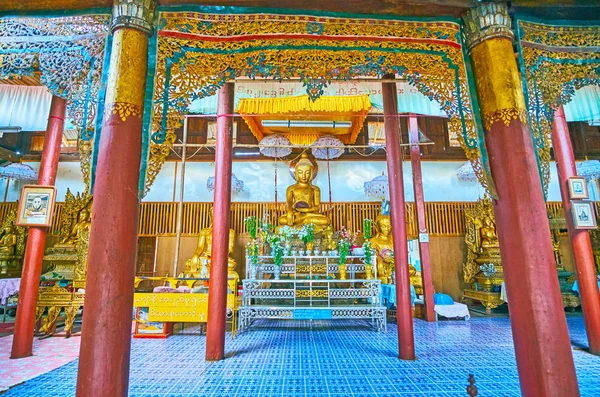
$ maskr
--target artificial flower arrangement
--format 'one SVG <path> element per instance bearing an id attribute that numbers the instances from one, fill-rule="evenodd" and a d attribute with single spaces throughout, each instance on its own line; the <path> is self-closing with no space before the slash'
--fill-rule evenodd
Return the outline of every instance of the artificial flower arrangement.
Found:
<path id="1" fill-rule="evenodd" d="M 303 225 L 298 234 L 298 235 L 302 240 L 305 244 L 308 243 L 312 243 L 314 240 L 314 235 L 315 225 L 311 223 L 308 223 Z"/>
<path id="2" fill-rule="evenodd" d="M 255 216 L 245 217 L 244 221 L 246 228 L 246 229 L 250 235 L 250 236 L 254 241 L 257 237 L 257 220 Z"/>
<path id="3" fill-rule="evenodd" d="M 371 219 L 367 218 L 366 217 L 363 221 L 363 236 L 365 240 L 366 240 L 370 239 L 373 235 L 372 234 L 372 228 L 373 222 Z"/>
<path id="4" fill-rule="evenodd" d="M 351 249 L 352 248 L 360 248 L 357 244 L 358 234 L 359 236 L 360 231 L 357 231 L 353 233 L 349 230 L 344 227 L 346 226 L 342 226 L 342 228 L 338 233 L 340 241 L 345 241 L 349 243 Z"/>

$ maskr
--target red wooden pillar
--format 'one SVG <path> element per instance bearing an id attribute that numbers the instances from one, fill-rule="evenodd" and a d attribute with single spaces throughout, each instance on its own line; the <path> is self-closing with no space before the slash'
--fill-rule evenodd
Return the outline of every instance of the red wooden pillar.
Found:
<path id="1" fill-rule="evenodd" d="M 217 133 L 215 155 L 215 185 L 214 196 L 211 263 L 209 287 L 208 316 L 206 343 L 206 360 L 212 361 L 224 359 L 225 347 L 226 307 L 227 293 L 228 253 L 230 224 L 231 189 L 232 167 L 232 117 L 234 101 L 234 83 L 227 83 L 218 91 L 217 124 Z"/>
<path id="2" fill-rule="evenodd" d="M 30 227 L 27 242 L 18 300 L 18 308 L 15 323 L 15 329 L 11 354 L 11 358 L 22 358 L 32 355 L 32 349 L 37 300 L 46 238 L 47 228 L 39 227 Z M 38 179 L 38 185 L 54 185 L 56 177 L 64 126 L 64 121 L 66 109 L 66 100 L 57 96 L 52 97 Z"/>
<path id="3" fill-rule="evenodd" d="M 530 130 L 527 124 L 527 111 L 513 48 L 513 35 L 507 3 L 480 3 L 465 16 L 465 38 L 471 57 L 491 170 L 498 197 L 493 203 L 509 306 L 514 345 L 522 395 L 526 397 L 579 396 L 579 392 L 566 320 L 563 308 L 543 193 Z"/>
<path id="4" fill-rule="evenodd" d="M 410 115 L 408 121 L 409 135 L 411 158 L 415 203 L 417 214 L 417 218 L 419 237 L 419 247 L 421 263 L 421 271 L 423 288 L 425 305 L 425 320 L 433 323 L 436 319 L 434 309 L 434 294 L 431 270 L 430 255 L 428 241 L 422 242 L 420 236 L 423 234 L 428 236 L 426 219 L 426 215 L 424 199 L 422 173 L 420 155 L 418 120 L 416 116 Z"/>
<path id="5" fill-rule="evenodd" d="M 387 157 L 386 155 L 389 184 L 391 219 L 394 246 L 397 320 L 399 351 L 399 358 L 406 360 L 415 360 L 414 337 L 410 285 L 406 222 L 406 216 L 402 162 L 401 142 L 397 100 L 397 89 L 395 83 L 382 83 L 382 89 L 384 112 L 384 123 Z M 383 78 L 392 79 L 395 77 L 387 75 Z"/>
<path id="6" fill-rule="evenodd" d="M 126 397 L 128 393 L 132 316 L 139 207 L 138 181 L 139 183 L 142 137 L 142 122 L 148 54 L 148 37 L 152 30 L 154 2 L 116 0 L 113 12 L 113 39 L 102 129 L 98 153 L 87 264 L 87 274 L 82 333 L 76 393 L 77 397 Z"/>
<path id="7" fill-rule="evenodd" d="M 552 138 L 554 153 L 556 159 L 563 206 L 573 250 L 584 319 L 590 352 L 596 355 L 600 355 L 600 296 L 597 282 L 593 252 L 589 234 L 587 230 L 575 230 L 572 219 L 568 187 L 569 178 L 577 175 L 573 151 L 563 107 L 562 105 L 555 111 L 552 132 Z"/>

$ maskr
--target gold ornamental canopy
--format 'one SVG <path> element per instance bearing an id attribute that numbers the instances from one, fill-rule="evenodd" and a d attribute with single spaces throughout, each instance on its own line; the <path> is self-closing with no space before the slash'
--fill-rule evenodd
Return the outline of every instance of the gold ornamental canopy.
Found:
<path id="1" fill-rule="evenodd" d="M 310 145 L 320 137 L 324 135 L 333 135 L 345 144 L 354 144 L 363 126 L 366 117 L 372 106 L 368 95 L 352 96 L 323 96 L 313 101 L 306 95 L 293 97 L 279 98 L 249 98 L 239 99 L 238 112 L 247 124 L 255 137 L 260 141 L 266 136 L 274 134 L 283 134 L 293 145 Z"/>

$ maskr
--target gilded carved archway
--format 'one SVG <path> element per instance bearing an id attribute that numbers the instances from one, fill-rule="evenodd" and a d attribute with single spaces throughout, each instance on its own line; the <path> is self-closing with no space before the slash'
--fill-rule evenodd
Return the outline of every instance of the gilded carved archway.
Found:
<path id="1" fill-rule="evenodd" d="M 406 80 L 429 98 L 438 102 L 450 119 L 449 130 L 458 137 L 482 184 L 493 192 L 485 150 L 473 112 L 473 105 L 469 92 L 468 68 L 465 63 L 461 35 L 461 25 L 456 21 L 405 21 L 401 20 L 328 16 L 288 15 L 271 13 L 229 14 L 178 12 L 160 12 L 158 22 L 156 68 L 149 132 L 150 139 L 145 185 L 139 186 L 147 192 L 164 162 L 175 137 L 174 132 L 181 124 L 182 117 L 193 100 L 212 95 L 228 80 L 239 77 L 283 79 L 300 78 L 310 98 L 318 98 L 327 84 L 334 80 L 345 80 L 360 76 L 381 76 L 392 73 Z"/>
<path id="2" fill-rule="evenodd" d="M 575 90 L 591 84 L 600 84 L 600 25 L 592 26 L 583 26 L 579 23 L 571 25 L 555 25 L 517 20 L 517 34 L 525 95 L 533 137 L 539 160 L 544 191 L 547 192 L 550 175 L 550 163 L 551 130 L 555 109 L 571 100 Z"/>
<path id="3" fill-rule="evenodd" d="M 96 14 L 90 15 L 55 17 L 20 17 L 0 18 L 0 79 L 6 79 L 32 75 L 38 69 L 41 73 L 41 83 L 47 87 L 52 94 L 67 99 L 67 112 L 79 134 L 80 140 L 81 167 L 86 186 L 90 187 L 90 174 L 92 146 L 96 130 L 100 127 L 101 117 L 97 117 L 106 44 L 109 34 L 110 14 Z"/>

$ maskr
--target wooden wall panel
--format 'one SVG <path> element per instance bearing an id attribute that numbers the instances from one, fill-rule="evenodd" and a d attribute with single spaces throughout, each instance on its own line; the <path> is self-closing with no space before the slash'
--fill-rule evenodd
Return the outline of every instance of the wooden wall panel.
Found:
<path id="1" fill-rule="evenodd" d="M 459 301 L 462 297 L 463 282 L 462 265 L 466 260 L 466 248 L 463 237 L 432 237 L 429 244 L 434 288 L 436 292 L 441 292 L 450 295 L 454 300 Z"/>

